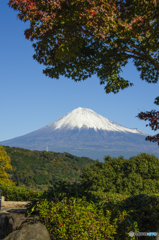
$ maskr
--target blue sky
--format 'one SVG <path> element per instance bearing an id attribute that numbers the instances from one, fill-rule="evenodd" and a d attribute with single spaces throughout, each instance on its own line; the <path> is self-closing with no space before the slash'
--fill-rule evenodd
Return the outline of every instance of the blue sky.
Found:
<path id="1" fill-rule="evenodd" d="M 30 26 L 28 21 L 25 23 L 17 18 L 18 12 L 6 5 L 10 1 L 0 1 L 0 28 L 1 32 L 0 45 L 0 64 L 1 68 L 0 75 L 0 101 L 1 105 L 0 124 L 0 141 L 6 140 L 21 136 L 39 129 L 56 120 L 65 114 L 79 107 L 91 109 L 97 113 L 126 127 L 131 128 L 137 128 L 151 135 L 157 134 L 159 131 L 154 132 L 150 127 L 146 127 L 147 121 L 141 120 L 136 117 L 140 111 L 145 111 L 158 110 L 158 106 L 153 103 L 158 94 L 159 84 L 150 84 L 140 79 L 140 74 L 136 69 L 131 60 L 123 69 L 121 76 L 135 85 L 125 89 L 116 94 L 112 93 L 106 94 L 104 88 L 105 85 L 99 85 L 100 80 L 96 74 L 84 81 L 79 82 L 75 82 L 62 76 L 58 80 L 49 78 L 44 75 L 42 71 L 46 67 L 40 64 L 32 57 L 35 52 L 31 41 L 27 40 L 24 35 L 24 31 Z M 155 143 L 157 148 L 157 143 Z"/>

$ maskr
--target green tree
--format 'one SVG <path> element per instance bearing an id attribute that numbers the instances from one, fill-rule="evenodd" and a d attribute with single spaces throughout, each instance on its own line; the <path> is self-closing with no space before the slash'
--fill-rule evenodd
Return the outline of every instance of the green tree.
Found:
<path id="1" fill-rule="evenodd" d="M 7 172 L 8 170 L 12 171 L 13 169 L 11 165 L 10 164 L 11 159 L 10 158 L 7 154 L 4 147 L 0 145 L 0 184 L 5 185 L 15 186 L 16 183 L 14 182 L 10 179 L 9 178 L 9 174 Z"/>
<path id="2" fill-rule="evenodd" d="M 158 193 L 159 179 L 159 159 L 152 155 L 146 153 L 142 153 L 136 156 L 132 156 L 129 160 L 125 160 L 123 157 L 113 158 L 109 156 L 105 156 L 105 162 L 103 163 L 96 161 L 88 167 L 82 169 L 82 174 L 79 176 L 81 184 L 84 188 L 93 191 L 111 192 L 123 194 L 128 194 L 133 195 L 142 192 L 148 193 L 152 192 L 154 193 Z"/>
<path id="3" fill-rule="evenodd" d="M 131 172 L 127 177 L 123 179 L 123 192 L 127 192 L 132 195 L 139 194 L 143 188 L 143 183 L 142 178 L 139 173 Z"/>
<path id="4" fill-rule="evenodd" d="M 16 16 L 25 21 L 30 20 L 30 28 L 26 29 L 24 33 L 27 39 L 38 41 L 32 45 L 37 53 L 32 56 L 40 63 L 49 66 L 42 72 L 48 77 L 59 79 L 59 75 L 63 75 L 76 81 L 84 80 L 96 73 L 100 80 L 100 84 L 106 84 L 105 89 L 106 93 L 112 92 L 117 93 L 121 89 L 134 85 L 120 76 L 121 68 L 127 64 L 129 59 L 133 59 L 133 62 L 140 74 L 141 79 L 151 83 L 157 83 L 159 75 L 159 22 L 158 13 L 159 7 L 156 0 L 124 0 L 109 0 L 105 1 L 101 0 L 91 0 L 93 1 L 83 0 L 79 1 L 75 0 L 57 0 L 51 1 L 27 0 L 10 0 L 8 5 L 16 10 L 21 12 Z M 159 144 L 159 135 L 157 140 Z"/>

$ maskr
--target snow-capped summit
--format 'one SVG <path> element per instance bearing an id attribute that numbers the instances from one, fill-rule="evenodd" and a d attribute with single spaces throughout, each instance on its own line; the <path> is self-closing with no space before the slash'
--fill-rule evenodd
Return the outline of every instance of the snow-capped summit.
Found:
<path id="1" fill-rule="evenodd" d="M 126 158 L 136 155 L 142 152 L 154 154 L 159 157 L 158 151 L 158 147 L 153 143 L 144 140 L 147 134 L 137 129 L 133 129 L 122 126 L 96 113 L 90 109 L 80 107 L 64 115 L 55 121 L 37 130 L 22 136 L 1 142 L 0 141 L 0 145 L 14 147 L 20 147 L 25 149 L 45 151 L 47 146 L 49 151 L 58 152 L 67 152 L 77 156 L 82 156 L 89 157 L 95 160 L 98 159 L 102 162 L 105 155 L 109 155 L 112 157 L 119 157 L 117 156 L 122 155 Z"/>
<path id="2" fill-rule="evenodd" d="M 73 110 L 55 121 L 51 123 L 44 127 L 50 127 L 55 130 L 58 129 L 66 128 L 69 129 L 79 128 L 80 129 L 84 127 L 89 128 L 93 128 L 95 131 L 100 130 L 114 131 L 121 132 L 128 132 L 137 133 L 145 135 L 148 135 L 138 129 L 132 129 L 124 127 L 118 124 L 113 121 L 106 118 L 96 113 L 90 109 L 84 108 L 79 107 L 79 108 Z"/>

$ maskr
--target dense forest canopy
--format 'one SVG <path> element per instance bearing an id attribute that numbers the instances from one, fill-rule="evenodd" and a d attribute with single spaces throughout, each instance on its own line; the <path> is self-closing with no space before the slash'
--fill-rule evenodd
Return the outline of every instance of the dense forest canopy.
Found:
<path id="1" fill-rule="evenodd" d="M 86 189 L 95 190 L 100 190 L 104 192 L 109 192 L 132 195 L 143 192 L 152 193 L 159 193 L 159 159 L 154 155 L 143 153 L 126 159 L 122 156 L 111 158 L 109 155 L 105 157 L 104 162 L 95 161 L 85 157 L 77 157 L 68 153 L 61 153 L 41 151 L 32 151 L 22 148 L 8 147 L 8 146 L 4 148 L 11 159 L 11 164 L 15 170 L 9 173 L 13 182 L 17 182 L 17 186 L 21 186 L 23 185 L 28 188 L 44 190 L 53 185 L 55 181 L 64 181 L 72 183 L 77 182 Z"/>
<path id="2" fill-rule="evenodd" d="M 11 179 L 15 182 L 17 182 L 17 186 L 24 185 L 29 188 L 38 188 L 41 190 L 42 188 L 46 189 L 45 185 L 46 186 L 51 186 L 54 181 L 61 180 L 66 180 L 70 182 L 79 181 L 79 176 L 82 170 L 82 167 L 86 167 L 95 161 L 86 157 L 77 157 L 68 153 L 53 152 L 39 151 L 31 151 L 27 149 L 12 147 L 6 146 L 5 148 L 8 155 L 11 159 L 11 165 L 14 166 L 14 171 L 10 172 Z"/>

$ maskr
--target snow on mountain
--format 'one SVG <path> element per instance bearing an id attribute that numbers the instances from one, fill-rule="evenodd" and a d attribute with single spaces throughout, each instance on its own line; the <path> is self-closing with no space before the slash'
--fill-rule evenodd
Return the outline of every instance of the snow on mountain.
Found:
<path id="1" fill-rule="evenodd" d="M 53 129 L 52 130 L 60 129 L 64 128 L 69 129 L 79 128 L 80 129 L 84 127 L 89 128 L 93 128 L 95 131 L 100 130 L 114 131 L 127 133 L 128 132 L 135 133 L 143 135 L 147 135 L 148 134 L 141 131 L 138 129 L 132 129 L 124 127 L 118 124 L 113 121 L 106 118 L 96 113 L 90 109 L 84 108 L 78 107 L 80 108 L 75 109 L 53 122 L 44 127 L 45 128 L 49 127 Z"/>
<path id="2" fill-rule="evenodd" d="M 109 155 L 112 157 L 119 157 L 117 156 L 122 155 L 126 158 L 136 155 L 142 152 L 147 153 L 154 154 L 159 157 L 158 146 L 151 142 L 145 141 L 145 137 L 149 134 L 143 132 L 138 129 L 133 129 L 122 126 L 96 113 L 90 109 L 80 107 L 64 115 L 55 121 L 39 129 L 24 135 L 8 140 L 1 142 L 0 143 L 3 146 L 18 147 L 26 149 L 44 151 L 48 147 L 49 151 L 58 152 L 67 152 L 80 157 L 83 156 L 89 157 L 95 160 L 96 158 L 103 162 L 103 158 L 105 155 Z"/>

